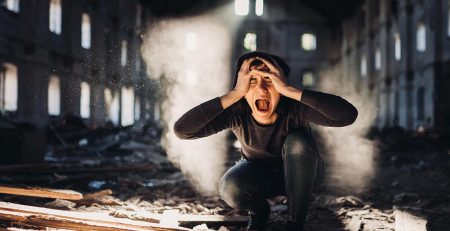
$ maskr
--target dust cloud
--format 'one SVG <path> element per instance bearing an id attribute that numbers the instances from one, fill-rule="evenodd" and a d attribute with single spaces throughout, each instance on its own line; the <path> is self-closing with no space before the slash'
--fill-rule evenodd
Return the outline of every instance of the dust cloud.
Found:
<path id="1" fill-rule="evenodd" d="M 142 48 L 142 55 L 147 64 L 149 76 L 159 81 L 163 87 L 162 99 L 161 118 L 167 125 L 163 138 L 163 145 L 171 161 L 178 165 L 194 186 L 201 192 L 206 194 L 217 193 L 219 180 L 224 171 L 224 164 L 227 152 L 226 134 L 222 132 L 208 137 L 195 140 L 181 140 L 174 135 L 173 128 L 175 121 L 191 108 L 203 102 L 226 93 L 229 89 L 231 74 L 230 67 L 234 22 L 225 20 L 225 15 L 221 16 L 219 12 L 228 12 L 222 8 L 215 12 L 211 10 L 208 14 L 192 17 L 159 20 L 151 24 L 147 31 Z"/>
<path id="2" fill-rule="evenodd" d="M 329 93 L 338 95 L 349 101 L 358 109 L 358 117 L 354 124 L 349 126 L 340 128 L 324 127 L 318 127 L 319 132 L 324 139 L 326 147 L 326 153 L 325 153 L 330 179 L 328 183 L 339 188 L 347 191 L 363 193 L 372 180 L 375 173 L 375 162 L 378 152 L 376 144 L 372 141 L 366 138 L 366 134 L 373 124 L 376 116 L 376 103 L 373 96 L 371 97 L 366 83 L 360 83 L 365 80 L 358 79 L 357 75 L 351 72 L 344 75 L 341 66 L 336 66 L 321 73 L 318 85 L 318 90 Z"/>

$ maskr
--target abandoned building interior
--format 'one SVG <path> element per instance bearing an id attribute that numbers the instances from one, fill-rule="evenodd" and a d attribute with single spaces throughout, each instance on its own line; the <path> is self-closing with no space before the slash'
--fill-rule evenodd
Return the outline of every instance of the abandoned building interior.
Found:
<path id="1" fill-rule="evenodd" d="M 312 124 L 313 133 L 317 135 L 327 163 L 325 182 L 313 195 L 304 230 L 356 231 L 383 230 L 407 231 L 434 230 L 450 230 L 450 98 L 447 94 L 450 90 L 450 0 L 154 0 L 0 0 L 0 227 L 7 230 L 54 230 L 243 230 L 248 219 L 246 211 L 235 211 L 221 200 L 217 190 L 219 178 L 240 156 L 240 144 L 231 133 L 223 132 L 208 140 L 185 142 L 176 138 L 172 129 L 175 121 L 189 108 L 230 91 L 237 58 L 248 52 L 263 51 L 281 56 L 292 69 L 286 81 L 296 88 L 327 92 L 344 97 L 358 109 L 358 119 L 352 126 L 329 129 Z M 269 199 L 272 212 L 268 230 L 285 230 L 287 209 L 286 196 Z"/>

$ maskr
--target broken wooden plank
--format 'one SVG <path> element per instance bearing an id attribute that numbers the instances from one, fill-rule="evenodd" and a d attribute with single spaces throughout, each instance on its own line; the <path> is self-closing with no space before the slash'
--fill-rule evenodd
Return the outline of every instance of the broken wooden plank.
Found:
<path id="1" fill-rule="evenodd" d="M 17 222 L 45 227 L 50 227 L 55 228 L 75 230 L 81 230 L 116 231 L 138 231 L 159 230 L 163 231 L 168 230 L 179 230 L 175 229 L 152 227 L 146 227 L 144 226 L 136 227 L 128 225 L 116 224 L 110 224 L 102 222 L 90 221 L 85 221 L 69 218 L 64 218 L 46 215 L 38 215 L 22 212 L 6 211 L 0 210 L 0 220 Z"/>
<path id="2" fill-rule="evenodd" d="M 103 213 L 93 212 L 87 212 L 65 211 L 32 206 L 23 205 L 5 202 L 0 202 L 0 220 L 25 223 L 25 224 L 42 226 L 56 228 L 62 228 L 78 230 L 115 230 L 119 231 L 126 230 L 155 230 L 159 231 L 176 230 L 184 231 L 189 229 L 181 227 L 165 227 L 159 224 L 141 221 L 136 221 L 123 218 L 116 218 Z"/>
<path id="3" fill-rule="evenodd" d="M 53 189 L 37 187 L 24 187 L 10 186 L 0 185 L 0 193 L 6 194 L 10 194 L 26 196 L 40 197 L 49 198 L 63 199 L 74 200 L 79 200 L 83 198 L 83 195 L 80 193 L 72 190 L 58 189 Z"/>
<path id="4" fill-rule="evenodd" d="M 212 215 L 197 215 L 183 214 L 179 214 L 177 217 L 179 226 L 193 226 L 205 223 L 205 224 L 218 226 L 221 225 L 241 225 L 247 223 L 249 217 L 245 216 L 234 216 Z M 154 220 L 155 222 L 159 222 L 165 219 L 165 214 L 158 214 L 152 213 L 145 211 L 136 212 L 124 211 L 117 211 L 117 210 L 110 213 L 110 215 L 117 217 L 126 217 L 130 219 L 137 220 L 144 220 L 142 221 Z"/>
<path id="5" fill-rule="evenodd" d="M 427 220 L 424 218 L 415 215 L 413 214 L 418 212 L 414 212 L 414 211 L 403 208 L 394 207 L 395 223 L 395 231 L 427 231 L 426 226 Z"/>

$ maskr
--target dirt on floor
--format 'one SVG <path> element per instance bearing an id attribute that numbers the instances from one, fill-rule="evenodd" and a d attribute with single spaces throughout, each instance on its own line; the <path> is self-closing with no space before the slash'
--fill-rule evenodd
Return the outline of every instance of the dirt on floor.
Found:
<path id="1" fill-rule="evenodd" d="M 25 168 L 15 171 L 1 172 L 0 183 L 14 185 L 27 185 L 74 190 L 85 194 L 85 200 L 73 201 L 58 199 L 47 199 L 10 195 L 0 195 L 0 200 L 29 205 L 76 211 L 101 211 L 117 217 L 128 217 L 128 212 L 145 212 L 160 213 L 169 209 L 177 209 L 181 214 L 226 215 L 247 215 L 245 211 L 234 211 L 221 200 L 218 195 L 200 195 L 174 165 L 168 161 L 158 139 L 152 136 L 136 133 L 129 136 L 118 144 L 108 148 L 99 153 L 92 147 L 82 145 L 70 150 L 54 152 L 51 148 L 47 155 L 46 168 Z M 336 231 L 341 230 L 395 230 L 394 208 L 401 208 L 410 210 L 427 220 L 427 230 L 450 230 L 450 146 L 432 134 L 416 134 L 394 133 L 373 138 L 380 144 L 380 153 L 377 159 L 377 173 L 370 185 L 364 191 L 354 192 L 333 183 L 333 179 L 340 176 L 327 177 L 323 186 L 313 196 L 306 221 L 306 230 Z M 269 199 L 272 209 L 271 219 L 268 230 L 285 230 L 287 210 L 286 198 L 281 196 Z M 216 230 L 223 226 L 222 230 L 241 230 L 245 223 L 211 225 L 191 224 L 187 227 L 198 230 Z M 2 223 L 3 229 L 15 225 L 10 223 Z M 94 193 L 101 196 L 89 197 Z M 232 158 L 229 164 L 234 163 Z"/>

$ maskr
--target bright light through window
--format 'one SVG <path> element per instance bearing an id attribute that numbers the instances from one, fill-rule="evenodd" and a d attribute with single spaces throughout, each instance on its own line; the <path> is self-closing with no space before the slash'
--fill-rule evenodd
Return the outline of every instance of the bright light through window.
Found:
<path id="1" fill-rule="evenodd" d="M 62 15 L 61 4 L 61 0 L 52 0 L 50 1 L 49 16 L 49 30 L 54 33 L 57 34 L 61 34 L 61 27 Z"/>
<path id="2" fill-rule="evenodd" d="M 306 71 L 303 73 L 302 80 L 302 85 L 307 87 L 311 87 L 314 86 L 314 73 L 311 71 Z"/>
<path id="3" fill-rule="evenodd" d="M 244 16 L 248 15 L 249 11 L 249 0 L 235 0 L 235 14 L 240 16 Z"/>
<path id="4" fill-rule="evenodd" d="M 105 109 L 107 112 L 107 118 L 115 125 L 119 125 L 119 99 L 119 94 L 117 90 L 113 95 L 112 92 L 109 88 L 105 88 L 104 91 Z"/>
<path id="5" fill-rule="evenodd" d="M 48 114 L 53 116 L 57 116 L 60 115 L 60 81 L 58 77 L 59 76 L 53 75 L 49 77 L 48 92 Z"/>
<path id="6" fill-rule="evenodd" d="M 134 116 L 135 121 L 136 121 L 140 120 L 141 116 L 140 103 L 140 99 L 138 98 L 136 98 L 135 103 L 134 110 L 134 114 L 135 118 Z"/>
<path id="7" fill-rule="evenodd" d="M 450 1 L 448 1 L 448 5 L 447 16 L 447 25 L 448 35 L 450 38 Z"/>
<path id="8" fill-rule="evenodd" d="M 244 42 L 244 48 L 250 51 L 255 51 L 257 48 L 257 35 L 254 33 L 248 33 L 245 35 Z"/>
<path id="9" fill-rule="evenodd" d="M 80 106 L 80 116 L 83 118 L 89 118 L 90 116 L 90 86 L 89 84 L 85 82 L 81 82 L 81 87 Z"/>
<path id="10" fill-rule="evenodd" d="M 256 0 L 255 7 L 255 14 L 258 16 L 262 16 L 264 11 L 264 0 Z"/>
<path id="11" fill-rule="evenodd" d="M 128 44 L 126 40 L 122 40 L 121 49 L 121 66 L 125 66 L 127 63 L 127 54 Z"/>
<path id="12" fill-rule="evenodd" d="M 134 91 L 132 87 L 122 87 L 121 92 L 121 125 L 124 126 L 128 126 L 133 124 L 134 122 Z"/>
<path id="13" fill-rule="evenodd" d="M 3 4 L 5 8 L 6 7 L 9 10 L 14 12 L 17 13 L 19 12 L 19 0 L 4 0 Z"/>
<path id="14" fill-rule="evenodd" d="M 397 31 L 394 35 L 394 46 L 395 54 L 395 58 L 397 61 L 401 59 L 401 43 L 400 36 L 398 32 Z"/>
<path id="15" fill-rule="evenodd" d="M 188 50 L 194 50 L 196 48 L 197 38 L 196 34 L 191 32 L 190 32 L 186 34 L 186 45 Z"/>
<path id="16" fill-rule="evenodd" d="M 360 69 L 361 76 L 366 77 L 367 75 L 367 61 L 366 56 L 362 56 L 361 58 Z"/>
<path id="17" fill-rule="evenodd" d="M 375 54 L 375 69 L 377 70 L 381 70 L 382 64 L 381 50 L 378 48 L 377 47 Z"/>
<path id="18" fill-rule="evenodd" d="M 424 24 L 423 23 L 419 23 L 417 27 L 416 38 L 416 45 L 417 51 L 422 52 L 424 52 L 426 49 L 426 29 Z"/>
<path id="19" fill-rule="evenodd" d="M 308 33 L 306 33 L 302 35 L 301 40 L 301 45 L 304 50 L 309 51 L 315 50 L 317 46 L 316 37 L 314 34 Z"/>
<path id="20" fill-rule="evenodd" d="M 17 111 L 18 87 L 18 83 L 17 68 L 14 64 L 4 63 L 3 66 L 3 70 L 0 70 L 0 109 L 8 111 Z"/>
<path id="21" fill-rule="evenodd" d="M 161 112 L 160 106 L 158 104 L 154 104 L 154 121 L 158 121 L 160 120 Z"/>
<path id="22" fill-rule="evenodd" d="M 88 14 L 84 13 L 83 12 L 82 17 L 82 39 L 81 44 L 83 48 L 88 49 L 91 47 L 91 26 L 90 17 Z"/>

